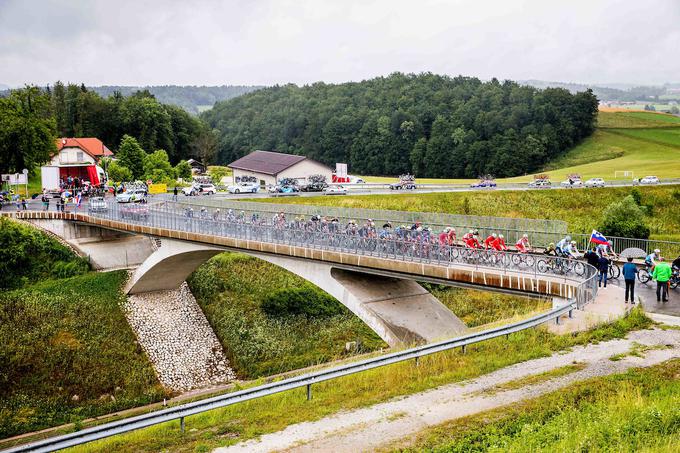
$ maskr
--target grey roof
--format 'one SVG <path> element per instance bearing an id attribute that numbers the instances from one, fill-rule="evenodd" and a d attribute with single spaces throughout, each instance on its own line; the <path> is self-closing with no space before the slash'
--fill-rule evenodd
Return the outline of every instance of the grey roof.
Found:
<path id="1" fill-rule="evenodd" d="M 304 156 L 294 155 L 268 151 L 257 150 L 229 164 L 228 167 L 233 168 L 271 175 L 276 175 L 281 172 L 308 158 Z"/>

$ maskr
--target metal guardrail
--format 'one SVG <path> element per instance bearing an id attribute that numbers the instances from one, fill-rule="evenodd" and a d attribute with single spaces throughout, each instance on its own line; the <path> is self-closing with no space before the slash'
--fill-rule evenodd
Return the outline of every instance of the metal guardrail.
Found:
<path id="1" fill-rule="evenodd" d="M 9 448 L 6 452 L 48 452 L 83 444 L 108 437 L 151 426 L 179 419 L 181 431 L 185 426 L 185 417 L 298 388 L 307 387 L 307 400 L 312 398 L 312 385 L 322 382 L 384 366 L 422 357 L 460 347 L 465 350 L 466 346 L 521 331 L 554 320 L 559 323 L 559 317 L 571 313 L 577 307 L 572 303 L 564 306 L 516 323 L 425 345 L 319 371 L 290 378 L 256 387 L 177 406 L 84 429 L 79 431 Z"/>

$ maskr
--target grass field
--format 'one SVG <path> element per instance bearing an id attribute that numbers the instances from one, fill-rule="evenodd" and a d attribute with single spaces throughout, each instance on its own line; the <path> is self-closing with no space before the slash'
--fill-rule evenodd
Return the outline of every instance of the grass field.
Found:
<path id="1" fill-rule="evenodd" d="M 421 433 L 415 440 L 407 439 L 395 445 L 393 451 L 466 452 L 488 451 L 493 452 L 644 451 L 668 452 L 680 450 L 680 413 L 678 409 L 680 398 L 680 360 L 674 360 L 646 369 L 635 369 L 626 373 L 591 379 L 523 403 L 516 404 L 444 424 Z"/>
<path id="2" fill-rule="evenodd" d="M 542 329 L 535 329 L 512 334 L 509 339 L 500 338 L 469 347 L 465 355 L 457 350 L 422 358 L 417 366 L 409 361 L 318 384 L 313 387 L 314 396 L 311 401 L 306 401 L 304 388 L 186 418 L 187 432 L 181 434 L 176 421 L 93 443 L 73 450 L 78 451 L 209 451 L 214 447 L 228 445 L 282 429 L 294 423 L 316 420 L 339 411 L 369 406 L 398 396 L 411 394 L 453 382 L 457 382 L 491 372 L 511 364 L 549 355 L 555 351 L 567 349 L 578 344 L 623 337 L 628 331 L 648 327 L 651 322 L 639 310 L 635 310 L 627 317 L 609 325 L 575 335 L 555 336 Z"/>
<path id="3" fill-rule="evenodd" d="M 138 345 L 119 305 L 124 297 L 121 287 L 126 278 L 124 271 L 105 273 L 91 273 L 69 279 L 49 280 L 20 289 L 0 293 L 0 421 L 0 438 L 70 422 L 156 401 L 167 395 L 158 382 L 147 356 Z"/>
<path id="4" fill-rule="evenodd" d="M 593 135 L 559 158 L 549 163 L 545 168 L 555 184 L 568 178 L 568 174 L 577 173 L 585 179 L 593 177 L 601 177 L 609 180 L 614 179 L 616 171 L 633 171 L 636 177 L 655 175 L 662 178 L 680 177 L 680 117 L 665 114 L 649 112 L 599 112 L 598 128 Z M 436 179 L 418 178 L 418 183 L 470 183 L 476 181 L 468 179 Z M 498 182 L 527 182 L 533 179 L 533 174 L 511 178 L 499 179 Z M 383 183 L 396 181 L 395 177 L 379 177 L 365 176 L 365 181 Z"/>

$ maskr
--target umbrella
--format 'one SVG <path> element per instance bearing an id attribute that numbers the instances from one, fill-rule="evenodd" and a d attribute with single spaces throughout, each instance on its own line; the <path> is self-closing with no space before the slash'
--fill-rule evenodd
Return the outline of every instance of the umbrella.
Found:
<path id="1" fill-rule="evenodd" d="M 647 256 L 647 252 L 639 248 L 632 247 L 624 250 L 619 255 L 625 258 L 631 257 L 634 258 L 643 258 Z"/>

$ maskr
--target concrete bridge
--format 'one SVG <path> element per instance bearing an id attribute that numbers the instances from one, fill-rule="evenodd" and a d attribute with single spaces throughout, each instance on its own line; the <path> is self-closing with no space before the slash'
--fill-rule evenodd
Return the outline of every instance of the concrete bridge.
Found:
<path id="1" fill-rule="evenodd" d="M 106 261 L 109 252 L 114 251 L 119 258 L 124 250 L 126 257 L 134 256 L 139 265 L 125 288 L 131 294 L 176 288 L 200 265 L 218 253 L 232 251 L 248 254 L 282 267 L 304 278 L 333 296 L 359 317 L 390 345 L 419 342 L 428 342 L 461 334 L 467 327 L 440 302 L 417 282 L 422 281 L 552 298 L 557 301 L 576 301 L 580 307 L 595 299 L 597 293 L 593 277 L 595 270 L 586 265 L 584 276 L 569 272 L 558 259 L 548 257 L 542 273 L 537 265 L 513 264 L 511 259 L 485 260 L 480 256 L 459 254 L 457 250 L 426 249 L 414 250 L 411 244 L 407 250 L 399 243 L 384 247 L 369 247 L 357 241 L 348 244 L 342 236 L 325 233 L 292 232 L 263 225 L 234 224 L 223 221 L 184 217 L 166 207 L 151 207 L 147 216 L 130 219 L 115 203 L 106 213 L 89 214 L 85 213 L 27 212 L 2 214 L 24 219 L 61 237 L 80 248 L 87 244 L 99 244 L 94 263 Z M 129 258 L 126 263 L 118 262 L 120 266 L 131 264 Z"/>

